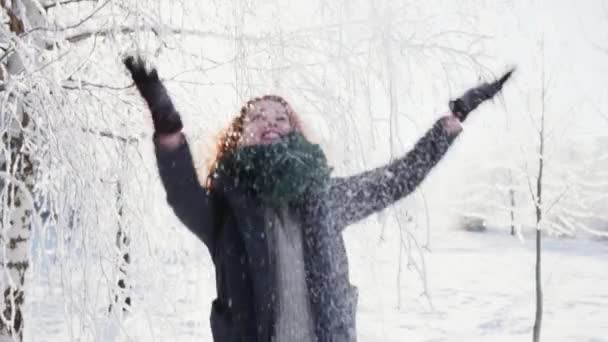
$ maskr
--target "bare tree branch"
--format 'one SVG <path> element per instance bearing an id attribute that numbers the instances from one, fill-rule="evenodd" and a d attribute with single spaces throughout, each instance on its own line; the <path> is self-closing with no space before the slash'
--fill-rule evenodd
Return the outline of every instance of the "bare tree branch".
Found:
<path id="1" fill-rule="evenodd" d="M 118 135 L 108 131 L 96 131 L 92 129 L 88 128 L 82 128 L 82 131 L 86 133 L 90 133 L 98 136 L 115 140 L 117 140 L 123 143 L 136 144 L 139 142 L 139 138 L 138 138 L 134 136 L 126 136 L 128 137 Z"/>
<path id="2" fill-rule="evenodd" d="M 13 32 L 19 34 L 23 32 L 24 30 L 24 24 L 22 20 L 17 15 L 10 6 L 6 4 L 6 1 L 0 1 L 0 6 L 5 10 L 7 15 L 9 19 L 9 27 L 12 33 Z"/>
<path id="3" fill-rule="evenodd" d="M 65 89 L 72 90 L 79 90 L 83 88 L 84 87 L 91 87 L 104 89 L 115 90 L 121 91 L 130 88 L 134 86 L 134 84 L 131 84 L 127 86 L 119 87 L 91 82 L 82 80 L 75 80 L 71 78 L 70 78 L 65 81 L 68 81 L 76 83 L 78 84 L 76 85 L 72 85 L 64 84 L 61 86 Z"/>
<path id="4" fill-rule="evenodd" d="M 50 9 L 57 6 L 61 6 L 66 5 L 71 3 L 86 2 L 96 2 L 99 0 L 66 0 L 62 1 L 59 1 L 49 2 L 45 4 L 42 4 L 42 7 L 46 10 L 48 11 Z"/>
<path id="5" fill-rule="evenodd" d="M 2 56 L 0 56 L 0 61 L 2 61 L 9 53 L 13 51 L 13 49 L 11 46 L 10 48 L 2 49 L 4 52 Z"/>
<path id="6" fill-rule="evenodd" d="M 137 28 L 126 26 L 122 26 L 117 29 L 112 28 L 101 30 L 94 30 L 84 31 L 67 37 L 65 40 L 71 43 L 77 43 L 94 36 L 108 36 L 115 33 L 124 34 L 131 34 L 137 31 L 152 31 L 156 36 L 160 36 L 159 29 L 151 26 L 141 26 Z M 189 30 L 183 29 L 171 28 L 167 30 L 172 34 L 179 34 L 202 37 L 212 37 L 229 40 L 234 38 L 228 35 L 211 31 Z M 53 50 L 56 46 L 56 42 L 50 42 L 46 44 L 46 50 Z M 261 38 L 252 36 L 247 38 L 255 41 L 263 39 Z"/>
<path id="7" fill-rule="evenodd" d="M 113 0 L 108 0 L 94 10 L 88 15 L 86 16 L 77 23 L 72 25 L 67 26 L 60 29 L 61 30 L 73 29 L 78 27 L 83 24 L 94 16 L 107 5 Z M 44 26 L 39 26 L 31 29 L 20 34 L 20 37 L 22 37 L 37 31 L 58 31 L 55 29 L 48 28 Z"/>
<path id="8" fill-rule="evenodd" d="M 101 10 L 113 0 L 108 0 L 105 2 L 93 11 L 87 16 L 85 17 L 77 23 L 66 27 L 63 29 L 72 29 L 77 27 L 81 25 L 87 21 L 91 18 Z"/>

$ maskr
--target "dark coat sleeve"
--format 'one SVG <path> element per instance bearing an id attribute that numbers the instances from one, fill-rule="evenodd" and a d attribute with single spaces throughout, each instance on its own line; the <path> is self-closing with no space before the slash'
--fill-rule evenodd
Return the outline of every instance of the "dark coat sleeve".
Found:
<path id="1" fill-rule="evenodd" d="M 340 229 L 344 229 L 347 225 L 351 224 L 385 208 L 414 191 L 432 169 L 445 154 L 458 133 L 450 135 L 445 129 L 441 118 L 434 125 L 415 145 L 413 149 L 404 156 L 387 165 L 352 176 L 340 178 L 332 178 L 328 191 L 330 211 Z"/>
<path id="2" fill-rule="evenodd" d="M 188 143 L 184 138 L 182 144 L 174 150 L 170 150 L 162 146 L 154 139 L 159 174 L 165 189 L 168 203 L 182 223 L 205 243 L 210 250 L 212 250 L 213 238 L 216 225 L 215 202 L 212 195 L 201 185 L 197 177 Z"/>

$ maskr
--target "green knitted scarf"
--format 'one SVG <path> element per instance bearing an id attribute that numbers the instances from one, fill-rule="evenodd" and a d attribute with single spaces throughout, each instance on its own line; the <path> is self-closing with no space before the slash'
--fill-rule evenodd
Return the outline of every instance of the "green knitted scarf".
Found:
<path id="1" fill-rule="evenodd" d="M 260 197 L 264 202 L 276 205 L 297 202 L 308 191 L 312 189 L 320 189 L 326 185 L 331 171 L 327 164 L 326 158 L 320 146 L 309 142 L 301 133 L 293 132 L 274 143 L 266 145 L 243 146 L 224 155 L 218 164 L 217 170 L 234 181 L 236 186 L 244 189 L 252 194 Z"/>

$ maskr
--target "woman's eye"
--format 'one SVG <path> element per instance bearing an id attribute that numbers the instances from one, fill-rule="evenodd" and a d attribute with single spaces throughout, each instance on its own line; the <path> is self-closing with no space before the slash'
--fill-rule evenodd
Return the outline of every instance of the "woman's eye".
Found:
<path id="1" fill-rule="evenodd" d="M 281 117 L 277 118 L 277 121 L 282 121 L 283 122 L 287 120 L 287 118 L 285 117 Z"/>

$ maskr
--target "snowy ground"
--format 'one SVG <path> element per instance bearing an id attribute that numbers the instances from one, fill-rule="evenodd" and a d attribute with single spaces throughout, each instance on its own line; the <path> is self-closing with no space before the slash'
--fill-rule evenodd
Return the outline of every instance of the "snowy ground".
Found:
<path id="1" fill-rule="evenodd" d="M 367 227 L 356 227 L 347 233 L 353 283 L 359 287 L 360 295 L 358 321 L 359 341 L 493 341 L 530 341 L 534 312 L 534 241 L 531 236 L 522 242 L 501 232 L 474 233 L 458 231 L 441 231 L 432 235 L 430 253 L 425 254 L 431 305 L 423 293 L 420 279 L 415 272 L 404 267 L 398 284 L 398 251 L 392 243 L 394 237 L 388 233 L 380 243 L 378 231 L 371 232 Z M 28 303 L 27 341 L 211 341 L 208 322 L 209 303 L 213 295 L 213 280 L 207 260 L 176 265 L 156 265 L 149 277 L 160 279 L 138 288 L 134 302 L 140 307 L 122 323 L 103 314 L 107 307 L 97 303 L 73 305 L 96 297 L 90 294 L 66 293 L 57 279 L 38 277 L 38 284 L 32 286 L 33 295 Z M 544 274 L 545 309 L 542 335 L 543 341 L 560 341 L 593 342 L 608 341 L 608 241 L 592 241 L 588 239 L 549 239 L 545 241 Z M 81 295 L 83 300 L 73 299 Z M 157 297 L 151 300 L 150 293 Z"/>
<path id="2" fill-rule="evenodd" d="M 534 242 L 532 238 L 522 243 L 502 233 L 484 233 L 450 232 L 434 237 L 432 252 L 428 256 L 429 286 L 433 307 L 429 307 L 427 299 L 419 297 L 419 291 L 402 291 L 402 309 L 395 309 L 394 296 L 390 293 L 394 286 L 387 286 L 386 291 L 372 291 L 373 285 L 363 285 L 362 302 L 360 306 L 359 322 L 361 341 L 530 341 L 534 314 Z M 608 341 L 608 243 L 578 240 L 549 240 L 545 243 L 544 278 L 545 311 L 542 336 L 544 341 Z M 376 282 L 375 275 L 368 278 L 371 283 L 383 281 L 381 276 Z"/>

